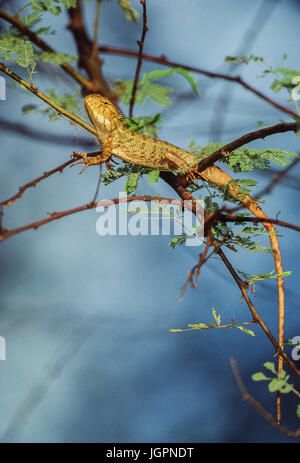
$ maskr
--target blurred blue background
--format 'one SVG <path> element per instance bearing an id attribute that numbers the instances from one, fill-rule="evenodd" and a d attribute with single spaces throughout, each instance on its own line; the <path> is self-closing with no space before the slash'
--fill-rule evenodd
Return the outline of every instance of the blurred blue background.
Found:
<path id="1" fill-rule="evenodd" d="M 1 312 L 0 333 L 7 341 L 7 361 L 0 361 L 0 441 L 32 442 L 291 442 L 278 433 L 243 400 L 232 376 L 229 359 L 235 357 L 247 389 L 269 412 L 274 413 L 275 397 L 268 392 L 265 383 L 252 383 L 250 374 L 261 369 L 264 361 L 272 361 L 273 349 L 259 328 L 254 326 L 255 338 L 236 330 L 215 330 L 174 334 L 168 331 L 173 328 L 185 328 L 189 323 L 212 322 L 211 308 L 222 314 L 222 322 L 251 320 L 247 306 L 240 302 L 240 293 L 221 261 L 214 257 L 203 267 L 197 290 L 188 289 L 182 302 L 177 302 L 181 287 L 203 248 L 168 247 L 169 237 L 98 236 L 95 228 L 99 213 L 92 210 L 55 221 L 35 231 L 28 231 L 1 243 Z M 269 79 L 256 79 L 264 68 L 257 64 L 234 68 L 223 60 L 226 55 L 255 53 L 278 67 L 284 53 L 288 54 L 285 66 L 299 68 L 299 32 L 300 2 L 290 0 L 254 0 L 250 2 L 211 0 L 167 1 L 147 0 L 149 29 L 144 51 L 156 55 L 165 54 L 169 59 L 215 71 L 240 74 L 251 84 L 272 97 Z M 194 74 L 202 95 L 195 96 L 187 82 L 179 75 L 163 80 L 174 88 L 171 107 L 162 108 L 163 123 L 160 127 L 159 137 L 184 148 L 194 139 L 200 146 L 212 141 L 228 141 L 257 128 L 257 120 L 270 125 L 289 118 L 238 85 Z M 64 162 L 74 150 L 94 150 L 90 138 L 79 132 L 80 143 L 73 144 L 73 128 L 62 120 L 50 124 L 45 116 L 21 114 L 22 105 L 36 102 L 31 94 L 8 87 L 6 101 L 0 101 L 1 166 L 0 171 L 1 198 L 5 199 L 16 192 L 19 186 Z M 46 217 L 46 213 L 75 207 L 91 200 L 96 187 L 99 168 L 91 168 L 79 177 L 79 166 L 45 180 L 4 211 L 3 227 L 12 228 Z M 281 247 L 285 269 L 294 272 L 286 280 L 286 339 L 300 334 L 299 311 L 299 251 L 296 232 L 282 228 Z M 100 44 L 137 49 L 136 40 L 140 38 L 141 27 L 127 21 L 117 2 L 113 0 L 102 5 L 99 35 Z M 282 220 L 299 223 L 299 191 L 297 177 L 300 172 L 298 167 L 266 199 L 265 211 L 273 218 L 279 213 Z M 277 333 L 276 281 L 257 283 L 253 302 L 273 333 Z M 234 266 L 250 273 L 267 273 L 274 269 L 271 255 L 254 256 L 246 252 L 233 253 L 227 250 L 227 254 Z M 72 37 L 66 29 L 67 14 L 57 17 L 47 14 L 44 21 L 57 29 L 56 35 L 45 38 L 59 51 L 77 54 Z M 73 93 L 78 87 L 66 74 L 47 72 L 45 66 L 34 78 L 42 92 L 54 87 L 59 92 Z M 132 79 L 137 60 L 105 55 L 103 59 L 105 78 Z M 250 146 L 280 148 L 299 153 L 299 141 L 291 132 L 255 142 Z M 293 429 L 300 426 L 295 411 L 297 402 L 292 397 L 283 397 L 283 424 Z M 161 181 L 153 187 L 143 178 L 137 193 L 174 196 L 174 192 Z M 99 199 L 115 198 L 123 188 L 122 180 L 107 187 L 101 186 Z M 272 179 L 267 171 L 244 175 L 259 180 L 258 191 Z M 144 107 L 135 107 L 135 115 L 150 115 L 162 109 L 148 102 Z M 85 16 L 91 35 L 95 4 L 85 4 Z M 25 2 L 2 2 L 14 15 Z M 158 65 L 144 61 L 143 71 L 159 69 Z M 25 126 L 28 133 L 15 132 L 16 123 Z M 284 103 L 287 95 L 279 94 L 274 98 Z M 139 1 L 132 4 L 140 10 Z"/>

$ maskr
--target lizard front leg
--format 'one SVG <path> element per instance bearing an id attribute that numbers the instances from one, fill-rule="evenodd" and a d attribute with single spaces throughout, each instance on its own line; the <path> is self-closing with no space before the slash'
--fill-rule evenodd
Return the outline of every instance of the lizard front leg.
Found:
<path id="1" fill-rule="evenodd" d="M 101 164 L 105 162 L 107 169 L 111 171 L 112 167 L 108 160 L 111 158 L 112 151 L 111 153 L 111 143 L 106 141 L 107 142 L 102 143 L 102 151 L 97 155 L 96 156 L 88 157 L 87 153 L 83 153 L 79 152 L 74 153 L 74 156 L 78 157 L 78 156 L 82 158 L 83 159 L 73 164 L 73 166 L 80 164 L 86 164 L 80 173 L 80 174 L 83 173 L 86 168 L 92 165 L 97 165 Z"/>

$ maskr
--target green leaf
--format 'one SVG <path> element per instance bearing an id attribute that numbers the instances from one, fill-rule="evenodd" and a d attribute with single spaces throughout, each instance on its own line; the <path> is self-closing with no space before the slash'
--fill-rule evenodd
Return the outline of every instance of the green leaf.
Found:
<path id="1" fill-rule="evenodd" d="M 140 22 L 139 21 L 139 13 L 132 7 L 131 2 L 130 0 L 118 0 L 119 5 L 120 5 L 123 10 L 125 14 L 126 19 L 130 21 L 134 21 L 136 23 Z"/>
<path id="2" fill-rule="evenodd" d="M 141 133 L 148 136 L 156 137 L 158 136 L 156 124 L 158 124 L 162 122 L 161 115 L 161 111 L 154 116 L 148 116 L 136 117 L 132 118 L 128 117 L 125 119 L 125 123 L 132 129 Z"/>
<path id="3" fill-rule="evenodd" d="M 65 64 L 76 61 L 77 57 L 76 56 L 72 56 L 68 54 L 64 53 L 60 53 L 43 51 L 41 52 L 35 52 L 35 58 L 40 61 L 45 63 L 50 62 L 54 64 L 59 65 Z"/>
<path id="4" fill-rule="evenodd" d="M 268 385 L 268 388 L 270 392 L 274 392 L 280 390 L 281 390 L 282 387 L 284 383 L 283 381 L 276 378 L 275 378 L 271 380 Z"/>
<path id="5" fill-rule="evenodd" d="M 285 394 L 286 393 L 290 393 L 294 388 L 293 384 L 285 384 L 280 388 L 280 392 Z"/>
<path id="6" fill-rule="evenodd" d="M 26 15 L 21 18 L 22 22 L 26 27 L 30 29 L 40 22 L 42 19 L 42 14 L 38 12 L 33 12 L 33 13 Z"/>
<path id="7" fill-rule="evenodd" d="M 199 160 L 203 158 L 208 156 L 221 148 L 224 144 L 225 143 L 219 143 L 213 142 L 215 143 L 210 143 L 202 147 L 196 145 L 194 141 L 191 141 L 189 147 L 189 151 L 190 151 L 198 156 Z"/>
<path id="8" fill-rule="evenodd" d="M 160 171 L 159 169 L 155 169 L 157 170 L 152 170 L 148 175 L 148 181 L 152 186 L 156 183 L 157 183 L 159 179 Z"/>
<path id="9" fill-rule="evenodd" d="M 264 280 L 276 278 L 280 278 L 285 277 L 291 275 L 291 271 L 282 272 L 281 274 L 274 274 L 274 270 L 266 274 L 248 274 L 240 270 L 237 271 L 246 279 L 249 284 L 252 284 L 262 280 Z M 249 233 L 250 231 L 251 233 L 251 227 L 249 231 L 248 228 L 250 227 L 246 227 L 243 229 L 243 233 L 245 231 Z"/>
<path id="10" fill-rule="evenodd" d="M 178 245 L 183 245 L 189 238 L 189 236 L 185 233 L 184 233 L 179 237 L 173 238 L 168 244 L 171 248 L 176 249 L 174 248 Z"/>
<path id="11" fill-rule="evenodd" d="M 266 362 L 263 364 L 265 368 L 269 370 L 276 375 L 277 375 L 277 370 L 276 372 L 275 366 L 273 362 Z"/>
<path id="12" fill-rule="evenodd" d="M 171 88 L 151 83 L 152 82 L 146 82 L 142 84 L 139 82 L 135 97 L 135 104 L 140 106 L 144 104 L 147 98 L 148 98 L 155 103 L 157 103 L 163 106 L 167 106 L 171 104 L 171 100 L 169 99 L 169 95 L 172 90 Z M 122 104 L 129 105 L 131 100 L 133 85 L 133 81 L 123 81 L 117 80 L 117 85 L 116 92 L 120 95 Z"/>
<path id="13" fill-rule="evenodd" d="M 28 114 L 33 111 L 37 109 L 37 105 L 33 104 L 27 104 L 29 105 L 25 105 L 22 107 L 22 111 L 24 114 Z"/>
<path id="14" fill-rule="evenodd" d="M 300 417 L 300 404 L 297 405 L 296 414 L 299 419 Z"/>
<path id="15" fill-rule="evenodd" d="M 271 379 L 269 378 L 262 372 L 258 372 L 253 374 L 252 375 L 251 377 L 253 381 L 258 381 L 267 380 Z"/>
<path id="16" fill-rule="evenodd" d="M 215 309 L 213 306 L 212 311 L 213 317 L 219 327 L 221 323 L 221 314 L 218 315 L 218 317 Z"/>
<path id="17" fill-rule="evenodd" d="M 47 26 L 49 27 L 42 27 L 35 31 L 33 32 L 37 35 L 43 35 L 41 34 L 48 35 L 53 35 L 57 32 L 55 30 L 50 27 L 52 26 Z"/>
<path id="18" fill-rule="evenodd" d="M 49 12 L 56 16 L 60 14 L 61 12 L 61 8 L 57 4 L 57 0 L 31 0 L 30 4 L 34 11 L 39 12 Z"/>
<path id="19" fill-rule="evenodd" d="M 26 68 L 30 66 L 33 67 L 35 66 L 34 55 L 34 53 L 32 45 L 30 41 L 25 41 L 23 40 L 19 42 L 18 56 L 15 60 L 16 63 L 22 67 Z"/>
<path id="20" fill-rule="evenodd" d="M 131 173 L 129 177 L 127 179 L 125 183 L 124 190 L 127 194 L 128 195 L 137 190 L 138 185 L 139 173 Z"/>
<path id="21" fill-rule="evenodd" d="M 153 81 L 163 77 L 169 76 L 175 73 L 179 73 L 185 77 L 191 85 L 196 94 L 199 94 L 197 85 L 191 74 L 187 71 L 178 67 L 170 70 L 158 70 L 152 71 L 143 74 L 138 84 L 135 96 L 135 103 L 138 105 L 142 105 L 148 98 L 153 102 L 163 106 L 167 106 L 171 104 L 169 96 L 172 90 L 171 88 L 153 83 Z M 133 85 L 133 80 L 127 81 L 116 80 L 116 92 L 120 95 L 122 103 L 128 105 L 131 100 Z"/>
<path id="22" fill-rule="evenodd" d="M 246 55 L 236 56 L 227 56 L 225 57 L 225 61 L 233 64 L 240 64 L 245 63 L 247 64 L 252 61 L 257 62 L 264 62 L 264 59 L 255 55 L 252 54 L 248 57 L 244 56 Z"/>
<path id="23" fill-rule="evenodd" d="M 242 331 L 247 334 L 251 336 L 255 336 L 255 333 L 251 330 L 247 329 L 243 326 L 236 326 L 236 328 L 240 329 Z"/>
<path id="24" fill-rule="evenodd" d="M 72 8 L 70 7 L 75 8 L 76 6 L 77 0 L 61 0 L 62 5 L 66 8 Z"/>
<path id="25" fill-rule="evenodd" d="M 183 75 L 190 84 L 196 94 L 199 95 L 200 93 L 197 84 L 195 80 L 189 71 L 180 67 L 175 67 L 175 68 L 168 70 L 157 70 L 151 71 L 147 74 L 143 74 L 142 79 L 142 83 L 150 81 L 156 80 L 163 77 L 170 76 L 177 73 Z"/>
<path id="26" fill-rule="evenodd" d="M 199 323 L 197 324 L 188 324 L 188 326 L 194 329 L 198 330 L 203 329 L 207 329 L 208 327 L 209 326 L 203 323 Z"/>
<path id="27" fill-rule="evenodd" d="M 50 90 L 49 93 L 50 98 L 54 100 L 57 104 L 61 106 L 68 111 L 76 115 L 79 115 L 79 109 L 80 91 L 77 91 L 73 94 L 57 94 L 55 90 Z"/>
<path id="28" fill-rule="evenodd" d="M 261 150 L 251 149 L 247 147 L 242 147 L 236 150 L 235 150 L 228 156 L 223 157 L 222 160 L 227 163 L 230 168 L 235 172 L 249 172 L 256 168 L 264 169 L 266 168 L 270 168 L 270 163 L 272 162 L 281 166 L 285 166 L 289 165 L 294 158 L 298 157 L 298 155 L 284 150 L 276 149 L 265 149 Z"/>

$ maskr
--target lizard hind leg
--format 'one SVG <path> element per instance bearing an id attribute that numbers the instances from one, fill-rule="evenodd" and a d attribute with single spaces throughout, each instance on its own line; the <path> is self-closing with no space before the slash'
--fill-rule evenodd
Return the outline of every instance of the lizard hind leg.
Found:
<path id="1" fill-rule="evenodd" d="M 181 168 L 187 167 L 187 162 L 175 152 L 167 151 L 164 156 L 168 163 L 169 167 L 173 170 L 177 170 Z M 197 183 L 197 179 L 200 176 L 197 169 L 197 165 L 189 168 L 189 169 L 184 172 L 180 172 L 180 173 L 184 173 L 187 177 L 188 181 L 193 181 L 191 182 Z"/>
<path id="2" fill-rule="evenodd" d="M 187 179 L 189 181 L 193 181 L 191 182 L 197 183 L 197 181 L 200 177 L 200 173 L 198 172 L 198 168 L 197 166 L 193 166 L 188 169 L 186 173 Z"/>

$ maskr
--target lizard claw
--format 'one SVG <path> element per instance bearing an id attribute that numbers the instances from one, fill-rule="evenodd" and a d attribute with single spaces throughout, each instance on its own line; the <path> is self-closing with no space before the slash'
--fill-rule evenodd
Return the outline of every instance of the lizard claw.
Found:
<path id="1" fill-rule="evenodd" d="M 95 155 L 94 156 L 94 152 L 92 157 L 88 158 L 92 154 L 88 155 L 87 153 L 75 152 L 73 154 L 73 159 L 76 160 L 79 158 L 80 160 L 72 164 L 71 167 L 81 164 L 86 164 L 80 173 L 80 174 L 83 173 L 86 168 L 93 165 L 97 165 L 102 164 L 104 161 L 109 172 L 114 172 L 114 170 L 112 166 L 109 161 L 109 157 L 103 157 L 103 154 Z"/>
<path id="2" fill-rule="evenodd" d="M 191 167 L 187 172 L 187 180 L 192 182 L 197 183 L 197 178 L 199 178 L 199 174 L 198 171 L 197 166 L 195 167 Z"/>
<path id="3" fill-rule="evenodd" d="M 109 161 L 106 161 L 105 164 L 107 169 L 110 173 L 114 173 L 114 169 L 112 165 Z"/>
<path id="4" fill-rule="evenodd" d="M 80 164 L 85 164 L 85 165 L 79 174 L 82 174 L 89 165 L 91 165 L 91 163 L 90 163 L 86 153 L 76 152 L 74 152 L 73 155 L 73 160 L 79 157 L 83 158 L 81 160 L 76 162 L 77 163 L 73 163 L 70 167 L 73 167 Z"/>

